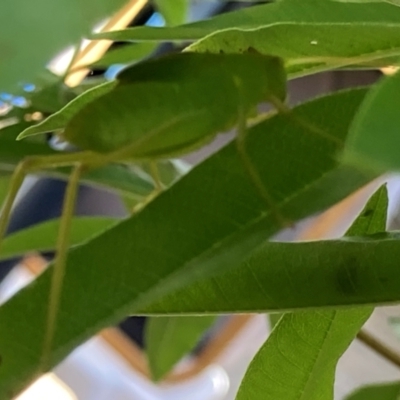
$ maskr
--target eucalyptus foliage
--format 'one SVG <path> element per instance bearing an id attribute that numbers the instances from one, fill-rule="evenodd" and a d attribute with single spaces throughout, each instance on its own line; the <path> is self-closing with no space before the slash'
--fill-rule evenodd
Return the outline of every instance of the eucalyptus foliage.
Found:
<path id="1" fill-rule="evenodd" d="M 387 192 L 384 186 L 374 194 L 343 239 L 293 243 L 270 241 L 271 236 L 303 219 L 329 208 L 383 173 L 400 170 L 400 74 L 382 78 L 375 85 L 336 92 L 289 107 L 286 88 L 288 80 L 329 70 L 378 68 L 400 65 L 400 11 L 398 0 L 374 1 L 288 0 L 259 4 L 202 21 L 186 23 L 189 2 L 160 0 L 152 2 L 165 19 L 165 27 L 146 26 L 93 34 L 92 27 L 124 6 L 124 1 L 31 0 L 28 5 L 19 0 L 4 0 L 0 6 L 0 87 L 2 105 L 10 109 L 0 116 L 0 201 L 4 202 L 0 220 L 0 236 L 3 236 L 19 186 L 27 173 L 38 173 L 69 180 L 62 218 L 39 224 L 1 239 L 0 260 L 9 259 L 30 252 L 56 250 L 56 258 L 42 275 L 0 307 L 0 399 L 10 399 L 99 331 L 131 315 L 147 315 L 146 350 L 153 379 L 160 380 L 191 350 L 220 313 L 282 313 L 267 341 L 251 363 L 237 395 L 237 400 L 332 400 L 336 363 L 377 305 L 400 303 L 399 232 L 386 232 Z M 45 65 L 58 53 L 88 36 L 132 43 L 109 52 L 91 65 L 100 68 L 123 62 L 125 69 L 112 81 L 101 80 L 69 88 L 63 79 L 46 71 Z M 128 203 L 130 214 L 124 219 L 72 217 L 78 182 L 115 191 Z M 186 172 L 174 160 L 211 143 L 217 134 L 236 133 L 228 144 Z M 348 399 L 397 399 L 400 384 L 394 384 L 363 388 Z M 151 57 L 159 42 L 175 42 L 184 49 L 168 56 Z M 48 133 L 74 150 L 62 153 L 48 145 Z M 23 94 L 25 107 L 15 106 L 12 99 Z M 271 111 L 263 113 L 258 110 L 267 103 Z"/>

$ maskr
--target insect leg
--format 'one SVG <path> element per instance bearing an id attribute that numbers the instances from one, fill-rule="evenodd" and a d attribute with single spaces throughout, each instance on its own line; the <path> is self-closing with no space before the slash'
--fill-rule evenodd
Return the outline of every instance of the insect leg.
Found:
<path id="1" fill-rule="evenodd" d="M 247 128 L 246 117 L 243 109 L 239 109 L 238 129 L 238 133 L 236 139 L 237 149 L 243 165 L 251 181 L 270 209 L 279 225 L 283 228 L 291 227 L 294 224 L 284 216 L 266 188 L 253 162 L 249 156 L 246 149 Z"/>
<path id="2" fill-rule="evenodd" d="M 56 256 L 50 290 L 48 311 L 41 362 L 42 370 L 45 371 L 51 367 L 51 351 L 56 329 L 57 317 L 62 289 L 63 278 L 64 279 L 69 242 L 71 225 L 71 221 L 73 217 L 79 185 L 79 181 L 84 169 L 83 164 L 77 164 L 71 174 L 66 189 L 57 240 L 56 249 Z"/>
<path id="3" fill-rule="evenodd" d="M 2 241 L 10 219 L 12 208 L 20 188 L 27 174 L 38 170 L 60 166 L 66 166 L 71 165 L 77 162 L 84 162 L 91 165 L 97 165 L 101 166 L 101 156 L 88 152 L 79 152 L 81 153 L 45 156 L 34 156 L 26 158 L 18 164 L 13 174 L 11 179 L 7 196 L 0 214 L 0 249 L 1 247 Z"/>
<path id="4" fill-rule="evenodd" d="M 163 189 L 163 187 L 157 163 L 155 160 L 151 160 L 150 163 L 150 172 L 155 184 L 155 190 L 157 193 L 157 194 L 161 192 Z"/>
<path id="5" fill-rule="evenodd" d="M 133 207 L 132 212 L 132 214 L 138 213 L 141 210 L 157 197 L 164 189 L 159 172 L 158 165 L 157 167 L 157 163 L 154 159 L 149 162 L 149 170 L 155 186 L 151 193 L 145 197 L 145 199 Z"/>
<path id="6" fill-rule="evenodd" d="M 331 134 L 325 130 L 315 125 L 310 121 L 304 118 L 297 115 L 287 106 L 282 101 L 272 95 L 269 99 L 269 101 L 280 114 L 284 115 L 290 119 L 297 124 L 305 128 L 310 132 L 324 139 L 333 143 L 340 148 L 342 148 L 344 144 L 342 140 Z"/>
<path id="7" fill-rule="evenodd" d="M 29 159 L 26 159 L 18 164 L 14 172 L 10 181 L 9 189 L 0 214 L 0 249 L 7 228 L 10 220 L 12 208 L 20 188 L 26 176 L 29 172 L 30 167 L 31 163 Z"/>

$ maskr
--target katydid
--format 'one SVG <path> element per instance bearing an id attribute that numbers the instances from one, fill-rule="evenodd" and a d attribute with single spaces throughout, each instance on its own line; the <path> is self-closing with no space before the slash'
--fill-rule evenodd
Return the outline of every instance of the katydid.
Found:
<path id="1" fill-rule="evenodd" d="M 245 143 L 247 118 L 256 111 L 256 105 L 268 101 L 280 111 L 287 111 L 284 105 L 286 80 L 283 64 L 280 59 L 256 54 L 224 55 L 184 53 L 141 63 L 127 69 L 118 77 L 117 82 L 106 84 L 85 93 L 70 103 L 62 110 L 23 132 L 20 137 L 62 129 L 61 137 L 83 151 L 60 155 L 28 158 L 19 164 L 14 173 L 0 219 L 0 244 L 8 223 L 13 203 L 26 174 L 40 170 L 68 166 L 73 167 L 65 195 L 56 249 L 56 255 L 42 355 L 42 370 L 47 370 L 51 364 L 50 359 L 69 244 L 68 239 L 80 177 L 85 171 L 115 162 L 133 163 L 139 161 L 152 161 L 186 153 L 212 139 L 219 133 L 238 125 L 237 148 L 245 169 L 260 194 L 266 201 L 279 222 L 284 225 L 284 220 L 265 187 L 246 152 Z"/>

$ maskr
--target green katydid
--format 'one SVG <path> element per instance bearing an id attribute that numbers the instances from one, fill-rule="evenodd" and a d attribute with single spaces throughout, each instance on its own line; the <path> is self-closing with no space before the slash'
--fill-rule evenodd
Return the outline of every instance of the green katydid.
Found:
<path id="1" fill-rule="evenodd" d="M 185 153 L 212 139 L 217 134 L 238 124 L 237 147 L 245 168 L 260 194 L 275 211 L 277 219 L 284 224 L 283 219 L 263 185 L 245 150 L 246 120 L 260 102 L 270 102 L 280 111 L 287 111 L 284 105 L 286 80 L 283 64 L 280 59 L 257 54 L 221 55 L 183 53 L 141 63 L 124 71 L 115 82 L 103 85 L 86 92 L 57 113 L 23 132 L 20 137 L 62 129 L 60 137 L 83 150 L 75 153 L 52 156 L 28 158 L 18 165 L 14 173 L 0 219 L 0 243 L 6 229 L 14 200 L 26 174 L 39 170 L 67 166 L 74 166 L 67 186 L 56 248 L 56 256 L 42 356 L 42 369 L 47 370 L 54 335 L 68 248 L 68 238 L 79 180 L 84 171 L 116 162 L 150 161 Z"/>

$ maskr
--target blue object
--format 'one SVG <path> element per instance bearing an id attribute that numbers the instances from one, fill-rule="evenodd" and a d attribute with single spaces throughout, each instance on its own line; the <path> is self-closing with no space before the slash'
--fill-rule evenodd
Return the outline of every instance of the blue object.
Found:
<path id="1" fill-rule="evenodd" d="M 154 12 L 150 18 L 148 20 L 145 25 L 148 26 L 157 27 L 161 27 L 165 26 L 165 21 L 163 17 L 160 13 L 156 12 Z"/>

